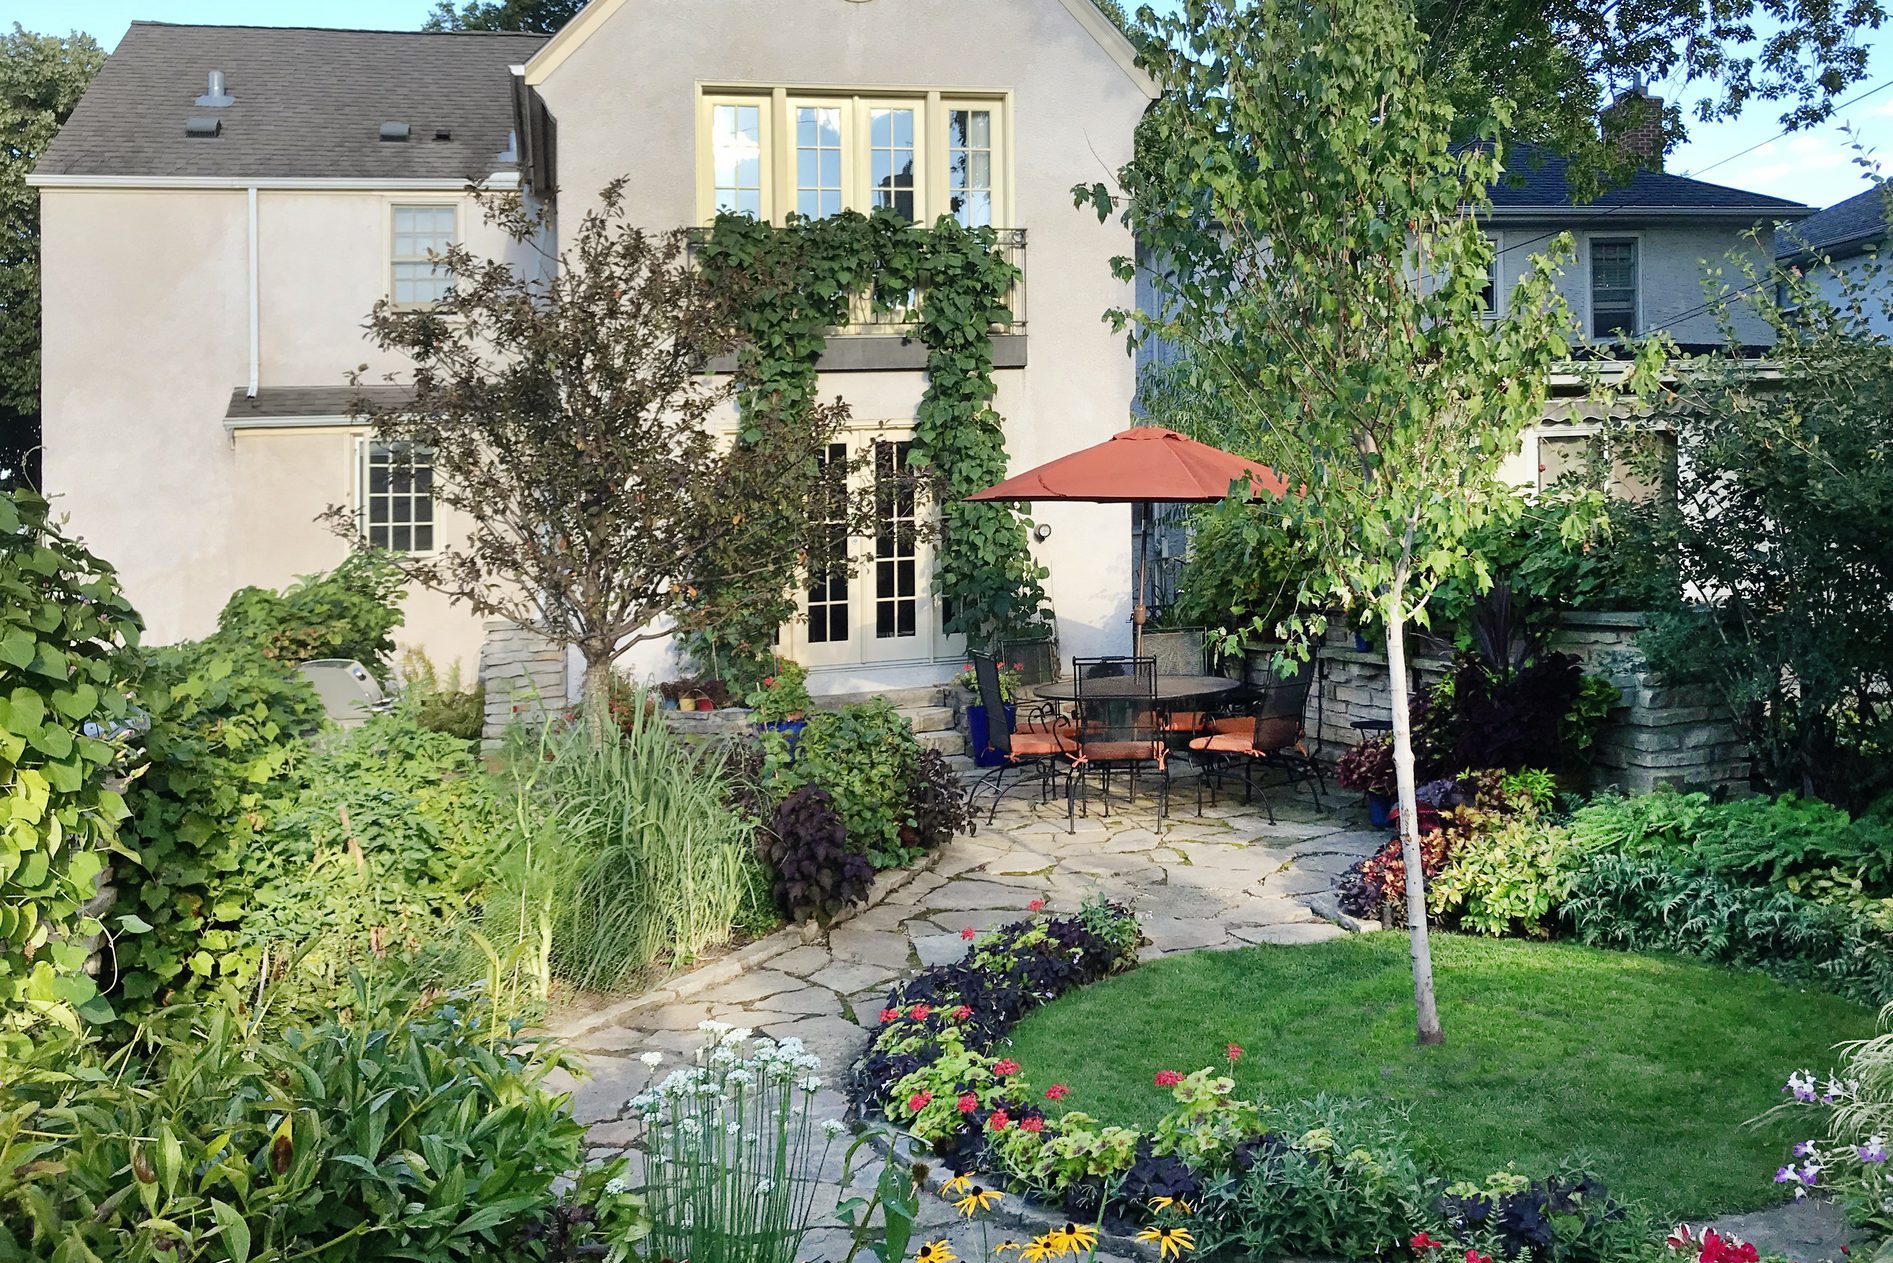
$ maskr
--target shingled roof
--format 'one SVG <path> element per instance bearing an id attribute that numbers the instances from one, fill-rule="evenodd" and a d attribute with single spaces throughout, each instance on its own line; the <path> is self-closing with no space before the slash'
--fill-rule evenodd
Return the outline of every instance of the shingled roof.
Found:
<path id="1" fill-rule="evenodd" d="M 1811 207 L 1789 200 L 1658 171 L 1640 170 L 1626 184 L 1582 203 L 1573 203 L 1568 159 L 1543 147 L 1515 142 L 1506 149 L 1506 175 L 1489 190 L 1495 215 L 1555 214 L 1573 209 L 1607 211 L 1626 220 L 1639 217 L 1656 218 L 1695 214 L 1738 215 L 1752 214 L 1756 218 L 1796 218 L 1813 213 Z"/>
<path id="2" fill-rule="evenodd" d="M 525 62 L 545 43 L 545 36 L 489 33 L 438 33 L 169 24 L 135 21 L 36 168 L 36 175 L 256 179 L 469 180 L 512 166 L 500 160 L 514 128 L 510 66 Z M 233 103 L 218 109 L 197 104 L 211 71 L 222 71 Z M 212 138 L 187 136 L 187 119 L 215 118 L 222 130 Z M 405 142 L 380 140 L 381 125 L 407 123 L 411 137 Z"/>
<path id="3" fill-rule="evenodd" d="M 1777 258 L 1790 258 L 1810 254 L 1842 258 L 1861 253 L 1867 245 L 1885 239 L 1887 235 L 1888 185 L 1881 183 L 1861 193 L 1818 212 L 1802 221 L 1777 240 Z"/>

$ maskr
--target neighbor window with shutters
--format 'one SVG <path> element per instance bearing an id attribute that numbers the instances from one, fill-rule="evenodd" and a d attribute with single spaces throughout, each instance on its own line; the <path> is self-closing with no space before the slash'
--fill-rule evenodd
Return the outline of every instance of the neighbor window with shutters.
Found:
<path id="1" fill-rule="evenodd" d="M 1618 239 L 1593 239 L 1590 243 L 1590 267 L 1591 333 L 1594 338 L 1608 338 L 1632 335 L 1638 332 L 1638 241 L 1633 238 Z"/>
<path id="2" fill-rule="evenodd" d="M 456 232 L 457 208 L 451 205 L 398 205 L 392 208 L 392 256 L 391 298 L 399 306 L 423 306 L 440 302 L 451 288 L 451 277 L 440 259 L 446 252 Z"/>
<path id="3" fill-rule="evenodd" d="M 851 210 L 865 214 L 882 207 L 918 224 L 949 214 L 968 226 L 1006 227 L 1005 99 L 843 91 L 811 95 L 785 90 L 706 91 L 699 99 L 699 204 L 705 220 L 722 213 L 744 214 L 779 224 L 792 214 L 816 220 Z"/>
<path id="4" fill-rule="evenodd" d="M 424 553 L 434 551 L 436 526 L 431 453 L 427 448 L 405 443 L 390 443 L 372 439 L 362 440 L 359 507 L 363 537 L 370 546 L 402 553 Z"/>

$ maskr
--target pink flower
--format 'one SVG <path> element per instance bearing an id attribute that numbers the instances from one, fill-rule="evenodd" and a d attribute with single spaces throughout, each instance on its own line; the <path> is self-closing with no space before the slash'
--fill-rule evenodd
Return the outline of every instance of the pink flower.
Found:
<path id="1" fill-rule="evenodd" d="M 885 1008 L 880 1011 L 880 1019 L 882 1023 L 888 1023 L 897 1019 L 900 1015 L 899 1010 L 894 1008 Z"/>
<path id="2" fill-rule="evenodd" d="M 970 1114 L 978 1108 L 978 1098 L 970 1091 L 959 1096 L 957 1103 L 958 1110 L 963 1114 Z"/>
<path id="3" fill-rule="evenodd" d="M 1061 1100 L 1069 1095 L 1070 1089 L 1062 1083 L 1055 1083 L 1046 1089 L 1045 1094 L 1046 1098 L 1055 1101 Z"/>
<path id="4" fill-rule="evenodd" d="M 910 1010 L 910 1016 L 917 1021 L 924 1021 L 930 1014 L 932 1010 L 929 1005 L 922 1003 L 914 1005 Z"/>
<path id="5" fill-rule="evenodd" d="M 992 1068 L 995 1073 L 1003 1077 L 1017 1074 L 1020 1070 L 1020 1065 L 1014 1060 L 1007 1058 L 995 1062 Z"/>
<path id="6" fill-rule="evenodd" d="M 990 1117 L 988 1123 L 989 1129 L 996 1133 L 1004 1131 L 1011 1122 L 1007 1114 L 1003 1109 L 994 1112 Z"/>
<path id="7" fill-rule="evenodd" d="M 1420 1252 L 1440 1248 L 1442 1243 L 1432 1239 L 1428 1233 L 1423 1231 L 1416 1234 L 1410 1239 L 1409 1244 L 1415 1252 Z"/>
<path id="8" fill-rule="evenodd" d="M 1042 898 L 1038 898 L 1031 901 L 1028 905 L 1029 911 L 1036 912 L 1042 910 L 1046 905 L 1046 900 Z"/>
<path id="9" fill-rule="evenodd" d="M 1464 1263 L 1492 1263 L 1490 1256 L 1481 1254 L 1474 1249 L 1469 1247 L 1465 1252 Z"/>
<path id="10" fill-rule="evenodd" d="M 1038 1116 L 1032 1116 L 1021 1120 L 1020 1127 L 1027 1132 L 1037 1133 L 1043 1130 L 1043 1119 Z"/>
<path id="11" fill-rule="evenodd" d="M 1226 1057 L 1232 1065 L 1240 1059 L 1244 1051 L 1238 1044 L 1231 1042 L 1226 1046 Z"/>
<path id="12" fill-rule="evenodd" d="M 953 1009 L 951 1015 L 955 1021 L 964 1021 L 971 1017 L 973 1011 L 970 1006 L 962 1004 Z"/>
<path id="13" fill-rule="evenodd" d="M 1159 1087 L 1173 1087 L 1182 1081 L 1183 1077 L 1180 1073 L 1174 1070 L 1162 1070 L 1155 1073 L 1155 1085 Z"/>
<path id="14" fill-rule="evenodd" d="M 929 1091 L 923 1090 L 910 1097 L 907 1103 L 910 1113 L 917 1114 L 931 1102 L 933 1094 Z"/>
<path id="15" fill-rule="evenodd" d="M 963 928 L 960 934 L 963 940 L 973 940 L 976 936 L 976 932 L 972 927 Z"/>

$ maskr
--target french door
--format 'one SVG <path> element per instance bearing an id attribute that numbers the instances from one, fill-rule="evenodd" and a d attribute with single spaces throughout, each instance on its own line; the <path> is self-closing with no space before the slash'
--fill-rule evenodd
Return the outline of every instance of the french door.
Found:
<path id="1" fill-rule="evenodd" d="M 920 536 L 919 501 L 906 467 L 912 440 L 882 435 L 851 436 L 830 445 L 822 460 L 823 475 L 834 480 L 831 502 L 837 506 L 831 519 L 817 526 L 802 596 L 802 618 L 782 632 L 792 658 L 812 668 L 930 662 L 951 652 L 942 635 L 932 580 L 932 550 Z M 841 508 L 843 479 L 855 479 L 854 493 L 873 499 L 873 534 L 849 537 Z"/>

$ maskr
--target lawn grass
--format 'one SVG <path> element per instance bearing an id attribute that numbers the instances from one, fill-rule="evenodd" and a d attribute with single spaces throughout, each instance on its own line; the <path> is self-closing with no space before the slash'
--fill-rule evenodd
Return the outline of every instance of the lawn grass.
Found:
<path id="1" fill-rule="evenodd" d="M 1771 1177 L 1799 1130 L 1793 1118 L 1744 1126 L 1781 1100 L 1780 1085 L 1793 1068 L 1829 1069 L 1835 1044 L 1872 1033 L 1869 1011 L 1827 994 L 1795 990 L 1762 976 L 1671 958 L 1600 951 L 1573 945 L 1435 935 L 1433 946 L 1445 1046 L 1415 1047 L 1406 935 L 1378 932 L 1303 947 L 1265 947 L 1169 957 L 1074 993 L 1032 1014 L 1015 1029 L 1013 1054 L 1038 1088 L 1059 1081 L 1073 1089 L 1064 1105 L 1112 1122 L 1147 1127 L 1173 1103 L 1152 1081 L 1155 1071 L 1221 1065 L 1231 1041 L 1245 1050 L 1234 1071 L 1240 1092 L 1269 1102 L 1328 1095 L 1373 1099 L 1407 1113 L 1415 1139 L 1444 1175 L 1477 1179 L 1512 1162 L 1524 1174 L 1544 1174 L 1577 1160 L 1622 1198 L 1641 1200 L 1662 1217 L 1682 1219 L 1756 1208 L 1781 1200 Z"/>

